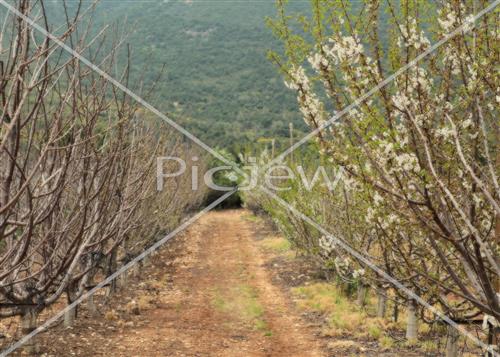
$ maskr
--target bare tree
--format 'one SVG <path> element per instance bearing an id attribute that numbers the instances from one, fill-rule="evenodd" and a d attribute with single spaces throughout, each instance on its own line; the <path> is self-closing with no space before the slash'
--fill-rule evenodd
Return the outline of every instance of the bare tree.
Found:
<path id="1" fill-rule="evenodd" d="M 7 12 L 0 35 L 0 99 L 2 108 L 0 130 L 0 317 L 25 315 L 25 332 L 33 327 L 39 312 L 59 300 L 64 293 L 71 303 L 95 283 L 95 279 L 111 273 L 139 253 L 178 223 L 190 208 L 199 204 L 205 192 L 191 190 L 191 181 L 185 177 L 172 178 L 165 190 L 158 192 L 155 185 L 156 156 L 172 155 L 188 156 L 195 152 L 163 124 L 155 122 L 141 113 L 134 102 L 91 69 L 84 66 L 76 59 L 68 56 L 54 43 L 37 33 L 24 21 Z M 66 24 L 57 30 L 59 40 L 66 43 L 105 71 L 116 74 L 119 81 L 128 85 L 130 74 L 129 62 L 118 66 L 123 39 L 117 30 L 114 35 L 92 31 L 92 22 L 83 20 L 93 7 L 84 10 L 78 5 L 72 13 L 64 6 Z M 19 11 L 41 23 L 51 32 L 43 1 L 18 0 L 17 5 Z M 66 323 L 71 325 L 77 312 L 73 310 L 66 315 Z M 123 56 L 129 57 L 127 47 Z"/>

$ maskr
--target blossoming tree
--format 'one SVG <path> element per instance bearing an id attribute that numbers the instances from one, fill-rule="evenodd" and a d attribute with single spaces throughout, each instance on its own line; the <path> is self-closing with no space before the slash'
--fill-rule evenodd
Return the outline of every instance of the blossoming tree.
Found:
<path id="1" fill-rule="evenodd" d="M 305 121 L 314 131 L 321 152 L 332 164 L 345 167 L 345 185 L 349 192 L 344 201 L 338 200 L 331 204 L 344 210 L 347 204 L 357 217 L 363 217 L 365 227 L 352 227 L 345 214 L 332 216 L 326 222 L 327 228 L 342 228 L 341 236 L 408 287 L 457 320 L 472 318 L 479 315 L 491 316 L 495 324 L 500 319 L 499 284 L 500 187 L 498 181 L 500 171 L 498 106 L 500 99 L 498 64 L 500 31 L 497 16 L 490 12 L 475 21 L 473 14 L 488 6 L 487 1 L 386 1 L 368 0 L 352 6 L 348 1 L 314 0 L 310 17 L 287 15 L 286 1 L 278 1 L 279 17 L 269 22 L 285 46 L 285 56 L 271 53 L 271 58 L 282 70 L 289 88 L 296 91 L 298 104 Z M 437 40 L 443 43 L 425 56 Z M 366 279 L 381 280 L 374 274 L 366 274 Z M 323 243 L 330 251 L 337 247 Z M 383 81 L 395 73 L 395 79 Z M 361 233 L 369 238 L 360 241 Z M 358 265 L 366 270 L 363 261 Z"/>

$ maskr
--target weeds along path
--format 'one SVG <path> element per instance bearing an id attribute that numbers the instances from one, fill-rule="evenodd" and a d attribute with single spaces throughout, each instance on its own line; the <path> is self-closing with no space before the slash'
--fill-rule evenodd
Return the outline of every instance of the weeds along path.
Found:
<path id="1" fill-rule="evenodd" d="M 129 285 L 137 284 L 115 297 L 115 306 L 102 306 L 100 318 L 82 318 L 73 330 L 52 331 L 53 336 L 59 336 L 67 354 L 69 345 L 72 351 L 67 355 L 90 356 L 232 356 L 278 356 L 289 357 L 322 356 L 319 342 L 301 320 L 293 304 L 280 288 L 272 284 L 270 275 L 265 266 L 265 255 L 255 240 L 255 223 L 247 218 L 251 215 L 243 210 L 226 210 L 207 213 L 181 237 L 176 237 L 171 246 L 160 251 L 151 261 L 142 282 L 132 280 Z M 140 313 L 127 313 L 127 306 L 132 300 L 139 305 Z M 58 355 L 62 350 L 55 346 L 46 356 Z"/>

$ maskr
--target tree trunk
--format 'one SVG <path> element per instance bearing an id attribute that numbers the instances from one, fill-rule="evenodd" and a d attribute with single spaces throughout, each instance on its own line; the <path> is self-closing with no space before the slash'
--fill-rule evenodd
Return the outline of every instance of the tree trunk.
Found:
<path id="1" fill-rule="evenodd" d="M 448 324 L 447 331 L 447 336 L 446 353 L 446 357 L 454 357 L 458 356 L 458 344 L 459 334 L 457 330 L 453 327 L 449 325 Z"/>
<path id="2" fill-rule="evenodd" d="M 65 312 L 64 319 L 64 326 L 67 327 L 71 327 L 75 324 L 74 323 L 76 316 L 76 308 L 74 307 L 70 309 L 69 309 Z"/>
<path id="3" fill-rule="evenodd" d="M 122 289 L 128 286 L 128 275 L 129 271 L 127 270 L 126 270 L 119 276 L 116 278 L 118 284 L 118 288 L 121 289 Z"/>
<path id="4" fill-rule="evenodd" d="M 398 302 L 396 301 L 394 302 L 393 313 L 393 322 L 398 322 L 399 314 L 399 309 Z"/>
<path id="5" fill-rule="evenodd" d="M 143 261 L 139 261 L 135 266 L 134 268 L 134 272 L 133 274 L 135 278 L 139 278 L 141 276 L 143 264 Z"/>
<path id="6" fill-rule="evenodd" d="M 109 276 L 115 272 L 117 268 L 117 261 L 116 250 L 111 253 L 108 263 L 108 276 Z M 107 291 L 106 296 L 109 297 L 113 295 L 117 290 L 117 281 L 116 277 L 115 279 L 111 280 L 109 284 L 109 287 Z"/>
<path id="7" fill-rule="evenodd" d="M 95 317 L 98 315 L 97 306 L 96 308 L 94 297 L 95 293 L 94 293 L 87 298 L 87 309 L 91 317 Z M 95 271 L 92 271 L 88 281 L 89 286 L 93 286 L 94 284 L 95 278 L 94 280 L 95 275 Z"/>
<path id="8" fill-rule="evenodd" d="M 498 328 L 488 323 L 488 345 L 493 347 L 495 351 L 493 351 L 489 350 L 486 355 L 488 357 L 496 357 L 498 354 L 495 352 L 498 350 L 498 346 L 496 342 L 497 340 L 498 342 L 498 335 L 497 337 L 498 332 Z"/>
<path id="9" fill-rule="evenodd" d="M 125 258 L 122 266 L 127 265 L 132 260 L 132 256 L 133 256 L 130 250 L 130 242 L 129 238 L 126 238 L 123 243 L 123 247 L 125 256 L 124 258 Z M 129 282 L 129 269 L 121 273 L 121 275 L 117 277 L 117 280 L 118 286 L 121 290 L 122 289 L 127 287 Z"/>
<path id="10" fill-rule="evenodd" d="M 358 306 L 364 306 L 366 301 L 367 289 L 366 285 L 361 283 L 358 285 L 357 298 L 357 302 Z"/>
<path id="11" fill-rule="evenodd" d="M 74 324 L 76 318 L 77 312 L 77 306 L 73 306 L 75 307 L 70 308 L 65 311 L 64 318 L 64 326 L 67 327 L 72 327 Z M 68 304 L 69 305 L 74 301 L 76 300 L 76 296 L 75 294 L 71 292 L 67 292 Z"/>
<path id="12" fill-rule="evenodd" d="M 96 317 L 98 314 L 97 308 L 95 304 L 94 297 L 94 295 L 90 295 L 92 296 L 89 296 L 87 302 L 87 306 L 89 313 L 90 316 L 92 317 Z"/>
<path id="13" fill-rule="evenodd" d="M 33 331 L 37 328 L 37 321 L 38 313 L 33 309 L 27 309 L 23 315 L 21 324 L 23 329 L 21 329 L 23 336 L 27 335 Z M 39 354 L 39 346 L 37 342 L 37 337 L 33 336 L 25 343 L 23 348 L 26 353 L 32 355 Z"/>
<path id="14" fill-rule="evenodd" d="M 378 300 L 377 307 L 377 317 L 382 318 L 384 318 L 386 313 L 387 297 L 386 298 L 387 292 L 387 291 L 381 288 L 377 290 L 377 296 Z"/>
<path id="15" fill-rule="evenodd" d="M 406 339 L 410 341 L 410 340 L 414 340 L 414 341 L 418 339 L 418 327 L 417 310 L 415 302 L 411 299 L 408 303 L 407 316 L 407 320 Z"/>

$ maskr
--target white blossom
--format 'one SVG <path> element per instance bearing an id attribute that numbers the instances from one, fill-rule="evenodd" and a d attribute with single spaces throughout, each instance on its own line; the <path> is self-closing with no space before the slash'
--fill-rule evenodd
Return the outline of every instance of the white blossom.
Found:
<path id="1" fill-rule="evenodd" d="M 368 207 L 367 212 L 365 218 L 366 223 L 370 224 L 374 222 L 375 215 L 375 211 L 372 207 Z"/>
<path id="2" fill-rule="evenodd" d="M 449 127 L 441 127 L 443 128 L 436 129 L 436 135 L 437 137 L 441 137 L 445 139 L 449 139 L 449 138 L 453 137 L 453 136 L 455 132 L 453 128 Z"/>
<path id="3" fill-rule="evenodd" d="M 473 122 L 470 117 L 468 118 L 462 122 L 462 128 L 466 129 L 473 125 Z"/>
<path id="4" fill-rule="evenodd" d="M 401 168 L 406 171 L 413 171 L 418 172 L 420 168 L 418 162 L 417 157 L 412 153 L 404 153 L 397 155 L 395 158 L 395 162 L 399 168 Z"/>
<path id="5" fill-rule="evenodd" d="M 401 93 L 398 93 L 392 96 L 392 98 L 394 105 L 400 109 L 404 109 L 404 108 L 409 106 L 410 104 L 410 102 L 408 98 L 405 94 Z"/>
<path id="6" fill-rule="evenodd" d="M 373 198 L 374 200 L 374 204 L 377 206 L 379 206 L 384 200 L 382 196 L 377 192 L 376 191 Z"/>
<path id="7" fill-rule="evenodd" d="M 397 43 L 399 47 L 413 47 L 418 50 L 422 48 L 424 49 L 430 46 L 430 43 L 422 29 L 419 33 L 417 23 L 415 18 L 409 18 L 407 26 L 403 25 L 400 25 L 400 30 L 403 37 L 398 37 L 398 41 Z"/>
<path id="8" fill-rule="evenodd" d="M 312 91 L 309 79 L 305 72 L 304 68 L 301 66 L 294 66 L 289 70 L 290 81 L 286 81 L 285 83 L 287 87 L 298 92 L 297 100 L 299 104 L 305 123 L 311 126 L 313 123 L 319 126 L 325 122 L 325 115 L 322 104 L 315 93 Z"/>
<path id="9" fill-rule="evenodd" d="M 318 72 L 320 72 L 322 67 L 325 69 L 329 69 L 329 62 L 327 58 L 325 57 L 320 53 L 314 53 L 308 57 L 308 60 L 312 67 Z"/>
<path id="10" fill-rule="evenodd" d="M 322 46 L 325 52 L 333 61 L 337 65 L 348 61 L 351 65 L 359 62 L 360 56 L 363 52 L 363 47 L 360 40 L 355 36 L 344 36 L 340 35 L 333 38 L 328 39 L 332 46 Z"/>
<path id="11" fill-rule="evenodd" d="M 443 8 L 438 11 L 439 16 L 438 18 L 438 22 L 443 31 L 447 33 L 451 32 L 452 30 L 460 25 L 459 15 L 449 2 Z M 460 4 L 460 13 L 465 13 L 465 8 L 463 4 Z"/>
<path id="12" fill-rule="evenodd" d="M 354 270 L 353 273 L 353 278 L 356 279 L 357 279 L 365 275 L 365 270 L 361 268 L 362 269 Z"/>
<path id="13" fill-rule="evenodd" d="M 335 245 L 334 241 L 330 239 L 325 236 L 322 236 L 319 240 L 319 245 L 322 250 L 326 253 L 329 254 L 335 249 Z"/>

